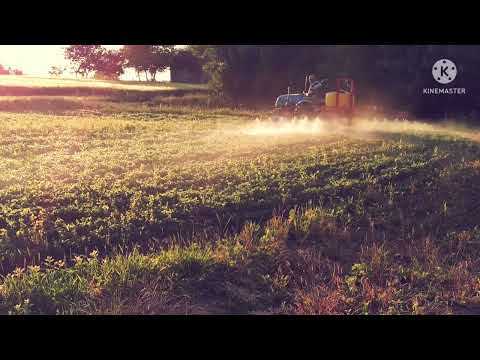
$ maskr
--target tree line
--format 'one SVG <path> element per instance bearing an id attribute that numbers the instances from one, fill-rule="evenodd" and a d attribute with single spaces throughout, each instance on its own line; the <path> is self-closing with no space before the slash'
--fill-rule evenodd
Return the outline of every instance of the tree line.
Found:
<path id="1" fill-rule="evenodd" d="M 359 103 L 377 105 L 410 112 L 415 114 L 434 117 L 456 114 L 476 116 L 479 110 L 480 90 L 480 46 L 473 45 L 299 45 L 196 45 L 189 48 L 201 61 L 210 78 L 210 88 L 214 94 L 238 102 L 272 101 L 276 96 L 286 92 L 288 86 L 297 91 L 303 91 L 305 74 L 314 73 L 320 78 L 351 77 L 356 81 Z M 444 57 L 455 62 L 458 68 L 458 75 L 454 82 L 447 87 L 466 88 L 466 95 L 423 95 L 423 88 L 445 87 L 435 82 L 432 75 L 433 64 Z"/>
<path id="2" fill-rule="evenodd" d="M 23 71 L 19 69 L 13 68 L 10 67 L 6 68 L 1 64 L 0 65 L 0 75 L 23 75 Z"/>
<path id="3" fill-rule="evenodd" d="M 180 66 L 195 70 L 202 69 L 208 75 L 211 94 L 233 104 L 273 104 L 275 97 L 286 92 L 288 86 L 294 91 L 303 92 L 305 75 L 315 73 L 319 78 L 352 77 L 356 83 L 358 104 L 374 105 L 425 116 L 438 117 L 452 114 L 474 116 L 480 111 L 480 68 L 480 46 L 476 45 L 191 45 L 184 49 L 177 49 L 172 45 L 126 45 L 118 50 L 107 49 L 99 45 L 73 45 L 65 48 L 65 56 L 70 62 L 76 75 L 87 77 L 93 72 L 97 78 L 116 79 L 128 68 L 133 68 L 139 80 L 154 81 L 158 73 L 172 66 Z M 458 76 L 449 87 L 466 88 L 466 95 L 424 95 L 423 88 L 445 87 L 435 82 L 432 75 L 433 64 L 441 58 L 448 58 L 457 64 Z"/>
<path id="4" fill-rule="evenodd" d="M 131 68 L 135 70 L 138 80 L 152 81 L 156 81 L 157 74 L 174 65 L 178 64 L 195 69 L 200 66 L 200 59 L 195 56 L 188 50 L 176 49 L 174 45 L 126 45 L 117 50 L 108 49 L 100 45 L 72 45 L 65 48 L 64 57 L 69 61 L 71 69 L 74 74 L 83 78 L 87 78 L 93 74 L 94 78 L 114 80 L 119 78 L 127 68 Z M 59 76 L 66 70 L 53 65 L 49 73 L 53 76 Z"/>

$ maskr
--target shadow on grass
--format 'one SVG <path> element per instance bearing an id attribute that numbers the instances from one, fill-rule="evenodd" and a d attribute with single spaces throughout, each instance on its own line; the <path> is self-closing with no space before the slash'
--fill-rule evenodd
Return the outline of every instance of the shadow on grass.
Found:
<path id="1" fill-rule="evenodd" d="M 0 86 L 0 96 L 86 96 L 110 96 L 119 101 L 124 101 L 125 98 L 131 99 L 128 101 L 136 101 L 141 102 L 146 100 L 144 99 L 152 99 L 157 96 L 167 95 L 170 96 L 182 96 L 193 93 L 207 93 L 207 90 L 197 89 L 173 89 L 151 90 L 146 91 L 138 90 L 130 90 L 106 88 L 84 87 L 33 87 L 11 86 Z"/>

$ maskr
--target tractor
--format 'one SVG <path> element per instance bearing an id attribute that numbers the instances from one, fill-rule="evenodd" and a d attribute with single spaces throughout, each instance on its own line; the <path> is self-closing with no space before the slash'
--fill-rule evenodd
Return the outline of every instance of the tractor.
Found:
<path id="1" fill-rule="evenodd" d="M 328 79 L 325 79 L 320 83 L 325 84 L 316 96 L 309 96 L 307 92 L 308 82 L 308 76 L 305 82 L 305 91 L 299 95 L 299 93 L 291 94 L 289 86 L 287 95 L 280 95 L 276 101 L 274 113 L 275 118 L 308 117 L 318 117 L 334 119 L 336 120 L 343 119 L 350 123 L 355 113 L 355 84 L 353 80 L 349 78 L 336 78 L 333 86 L 330 86 Z"/>

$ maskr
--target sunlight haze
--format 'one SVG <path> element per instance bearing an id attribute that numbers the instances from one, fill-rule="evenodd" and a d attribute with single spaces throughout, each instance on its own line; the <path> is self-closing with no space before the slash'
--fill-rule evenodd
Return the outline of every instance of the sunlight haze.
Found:
<path id="1" fill-rule="evenodd" d="M 6 68 L 10 67 L 22 70 L 25 75 L 44 77 L 48 77 L 51 66 L 59 66 L 68 67 L 68 61 L 64 59 L 64 48 L 69 45 L 0 45 L 0 64 Z M 136 80 L 135 72 L 131 69 L 126 69 L 125 74 L 121 76 L 121 80 Z M 159 81 L 170 81 L 170 76 L 169 69 L 158 76 Z M 123 45 L 103 45 L 111 49 L 118 49 Z M 72 73 L 66 72 L 62 77 L 75 77 Z"/>

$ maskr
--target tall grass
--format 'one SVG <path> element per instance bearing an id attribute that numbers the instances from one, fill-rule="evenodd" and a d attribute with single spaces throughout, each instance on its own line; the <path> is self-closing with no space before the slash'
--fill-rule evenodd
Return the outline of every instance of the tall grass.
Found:
<path id="1" fill-rule="evenodd" d="M 17 269 L 0 282 L 0 311 L 12 314 L 219 314 L 224 313 L 323 314 L 431 314 L 476 313 L 480 285 L 478 278 L 480 268 L 473 252 L 462 255 L 452 253 L 447 246 L 441 246 L 429 238 L 417 238 L 410 242 L 399 242 L 394 239 L 387 239 L 381 243 L 367 240 L 351 243 L 353 238 L 366 238 L 353 228 L 343 226 L 326 214 L 324 209 L 308 207 L 290 212 L 289 217 L 275 216 L 263 226 L 247 222 L 240 233 L 222 239 L 213 244 L 193 239 L 184 242 L 193 244 L 183 247 L 175 245 L 160 253 L 141 254 L 137 251 L 99 259 L 97 251 L 85 256 L 77 256 L 71 266 L 66 266 L 64 261 L 47 258 L 43 265 Z M 351 247 L 351 253 L 346 258 L 343 250 Z"/>

